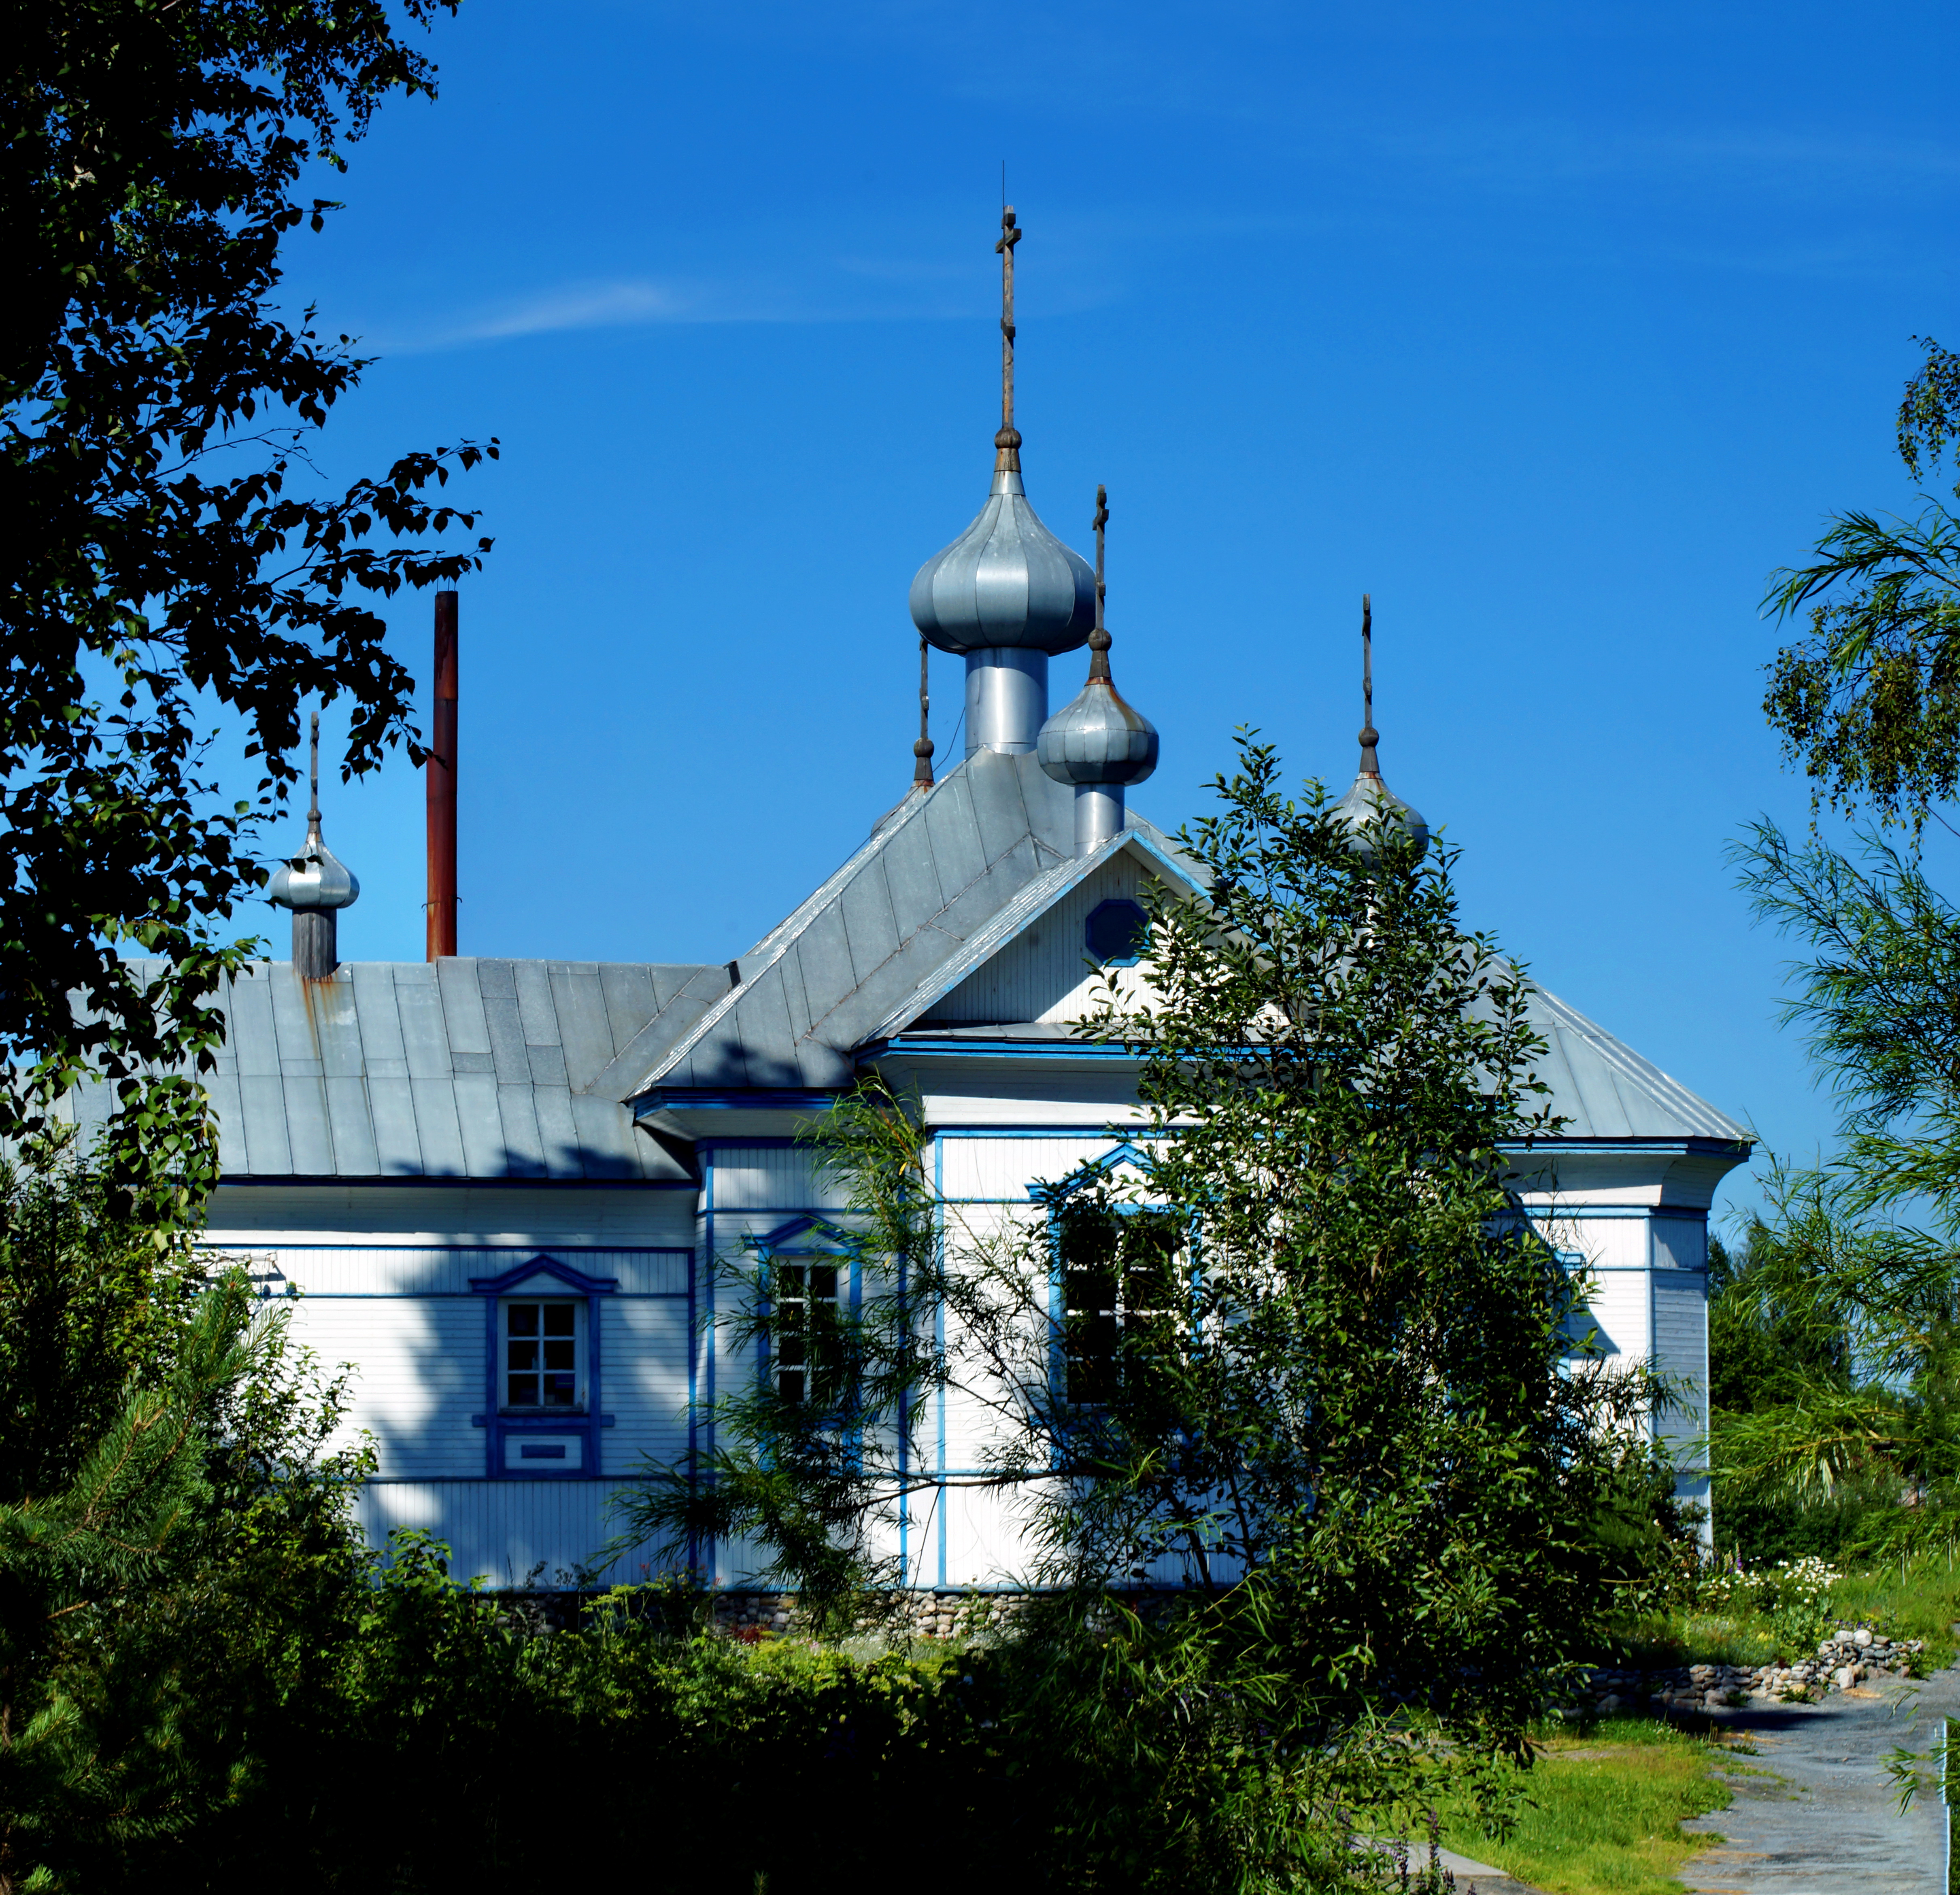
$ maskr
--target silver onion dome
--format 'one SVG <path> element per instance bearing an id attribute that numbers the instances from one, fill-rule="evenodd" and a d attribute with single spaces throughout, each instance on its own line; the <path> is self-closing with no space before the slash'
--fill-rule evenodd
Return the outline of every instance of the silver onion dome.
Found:
<path id="1" fill-rule="evenodd" d="M 950 654 L 1013 653 L 1058 655 L 1080 647 L 1094 623 L 1095 580 L 1087 563 L 1044 527 L 1026 498 L 1019 456 L 1022 439 L 1014 420 L 1014 252 L 1023 235 L 1011 207 L 1004 206 L 1001 237 L 994 246 L 1002 262 L 1002 408 L 992 488 L 985 505 L 963 533 L 918 569 L 909 591 L 910 612 L 918 630 L 933 646 Z M 982 657 L 982 666 L 1004 662 Z"/>
<path id="2" fill-rule="evenodd" d="M 1155 726 L 1125 700 L 1115 687 L 1107 665 L 1107 632 L 1099 632 L 1091 642 L 1101 641 L 1092 661 L 1090 676 L 1080 694 L 1042 725 L 1037 741 L 1037 755 L 1044 772 L 1057 782 L 1077 785 L 1131 786 L 1150 777 L 1159 762 L 1160 738 Z"/>
<path id="3" fill-rule="evenodd" d="M 1387 789 L 1378 771 L 1363 768 L 1350 790 L 1335 805 L 1332 815 L 1349 832 L 1348 850 L 1372 866 L 1378 859 L 1378 851 L 1370 834 L 1385 822 L 1395 826 L 1412 846 L 1418 859 L 1426 850 L 1430 837 L 1429 826 L 1419 812 Z"/>
<path id="4" fill-rule="evenodd" d="M 912 583 L 908 601 L 912 619 L 924 637 L 941 651 L 960 655 L 991 649 L 1017 649 L 1058 655 L 1080 647 L 1094 623 L 1095 582 L 1090 565 L 1042 525 L 1026 497 L 1018 466 L 997 467 L 991 493 L 978 515 L 959 536 L 921 567 Z M 1013 450 L 1002 449 L 999 459 L 1019 458 Z"/>
<path id="5" fill-rule="evenodd" d="M 313 715 L 311 727 L 310 796 L 306 840 L 299 854 L 282 863 L 271 877 L 266 898 L 270 902 L 298 913 L 331 911 L 352 905 L 360 895 L 358 879 L 323 843 L 318 795 L 318 714 Z"/>
<path id="6" fill-rule="evenodd" d="M 1160 736 L 1152 722 L 1125 701 L 1114 685 L 1108 655 L 1112 640 L 1104 623 L 1106 526 L 1109 517 L 1106 490 L 1099 485 L 1093 521 L 1097 560 L 1092 583 L 1094 624 L 1087 641 L 1092 654 L 1086 686 L 1071 703 L 1041 724 L 1035 747 L 1041 768 L 1050 778 L 1075 790 L 1074 831 L 1077 854 L 1084 856 L 1122 832 L 1127 822 L 1124 802 L 1127 787 L 1147 779 L 1157 766 Z"/>
<path id="7" fill-rule="evenodd" d="M 272 876 L 266 898 L 273 904 L 295 911 L 336 910 L 352 905 L 359 897 L 358 879 L 323 844 L 317 810 L 310 812 L 307 837 L 300 854 L 282 863 Z"/>

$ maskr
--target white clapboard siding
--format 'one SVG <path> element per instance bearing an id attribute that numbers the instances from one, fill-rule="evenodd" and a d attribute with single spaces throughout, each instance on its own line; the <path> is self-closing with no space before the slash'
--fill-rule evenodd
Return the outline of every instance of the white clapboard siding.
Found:
<path id="1" fill-rule="evenodd" d="M 1056 1182 L 1068 1177 L 1085 1163 L 1102 1157 L 1112 1148 L 1108 1137 L 1090 1134 L 1075 1137 L 965 1138 L 950 1134 L 940 1141 L 938 1162 L 942 1193 L 952 1200 L 1003 1200 L 1025 1203 L 1031 1181 Z"/>
<path id="2" fill-rule="evenodd" d="M 1705 1270 L 1707 1264 L 1707 1229 L 1705 1218 L 1655 1216 L 1651 1225 L 1653 1261 L 1657 1267 L 1695 1271 Z"/>
<path id="3" fill-rule="evenodd" d="M 928 1568 L 932 1582 L 953 1587 L 1013 1587 L 1029 1582 L 1035 1544 L 1028 1528 L 1031 1509 L 1029 1497 L 1023 1493 L 950 1485 L 939 1496 L 943 1528 L 935 1521 L 934 1552 Z M 943 1572 L 934 1570 L 943 1555 Z"/>
<path id="4" fill-rule="evenodd" d="M 1575 1316 L 1570 1327 L 1576 1338 L 1583 1334 L 1588 1322 L 1597 1331 L 1597 1346 L 1607 1353 L 1634 1365 L 1646 1361 L 1651 1347 L 1647 1275 L 1641 1270 L 1600 1272 L 1590 1278 L 1583 1318 Z"/>
<path id="5" fill-rule="evenodd" d="M 485 1319 L 483 1299 L 475 1298 L 323 1298 L 301 1299 L 292 1306 L 294 1331 L 331 1369 L 344 1362 L 353 1366 L 349 1427 L 368 1430 L 374 1436 L 380 1476 L 415 1478 L 482 1474 L 485 1437 L 470 1421 L 485 1403 Z"/>
<path id="6" fill-rule="evenodd" d="M 221 1184 L 210 1200 L 206 1223 L 209 1243 L 220 1248 L 310 1242 L 333 1246 L 368 1236 L 432 1246 L 488 1245 L 548 1248 L 559 1244 L 635 1248 L 688 1245 L 695 1205 L 695 1190 L 638 1186 L 475 1187 L 462 1184 Z"/>
<path id="7" fill-rule="evenodd" d="M 1675 1445 L 1677 1458 L 1685 1465 L 1701 1463 L 1691 1444 L 1707 1430 L 1707 1350 L 1706 1292 L 1703 1278 L 1692 1273 L 1661 1270 L 1655 1273 L 1652 1285 L 1654 1338 L 1654 1366 L 1659 1374 L 1685 1383 L 1678 1405 L 1657 1418 L 1656 1434 Z"/>
<path id="8" fill-rule="evenodd" d="M 712 1154 L 711 1207 L 716 1213 L 753 1208 L 797 1210 L 813 1207 L 824 1200 L 815 1173 L 815 1154 L 803 1147 L 718 1147 Z"/>
<path id="9" fill-rule="evenodd" d="M 1105 901 L 1118 898 L 1139 899 L 1149 877 L 1142 866 L 1125 851 L 1097 870 L 934 1006 L 921 1024 L 977 1024 L 1077 1019 L 1092 1010 L 1103 976 L 1090 965 L 1084 927 L 1089 914 Z M 1126 981 L 1141 986 L 1140 970 L 1123 970 Z"/>
<path id="10" fill-rule="evenodd" d="M 378 1480 L 368 1483 L 358 1499 L 358 1518 L 371 1544 L 385 1551 L 390 1532 L 398 1528 L 420 1529 L 444 1541 L 451 1549 L 450 1576 L 464 1581 L 479 1577 L 492 1587 L 522 1586 L 540 1566 L 535 1583 L 545 1587 L 565 1583 L 574 1569 L 593 1560 L 619 1528 L 607 1511 L 608 1502 L 627 1483 L 615 1480 L 508 1481 L 479 1480 L 473 1482 Z M 651 1548 L 632 1548 L 609 1569 L 602 1583 L 638 1582 L 651 1576 L 654 1560 Z"/>
<path id="11" fill-rule="evenodd" d="M 684 1457 L 688 1446 L 688 1392 L 689 1308 L 686 1299 L 608 1299 L 602 1315 L 602 1393 L 604 1410 L 614 1416 L 614 1426 L 603 1431 L 600 1451 L 608 1473 L 625 1474 L 647 1458 L 669 1464 Z"/>

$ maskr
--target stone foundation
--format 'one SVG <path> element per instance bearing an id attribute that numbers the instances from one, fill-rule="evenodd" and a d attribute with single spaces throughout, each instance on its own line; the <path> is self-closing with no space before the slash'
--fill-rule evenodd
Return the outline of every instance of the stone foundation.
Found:
<path id="1" fill-rule="evenodd" d="M 1657 1671 L 1597 1668 L 1583 1681 L 1567 1712 L 1602 1714 L 1621 1709 L 1656 1709 L 1682 1713 L 1718 1712 L 1755 1703 L 1818 1701 L 1833 1690 L 1845 1690 L 1873 1676 L 1911 1677 L 1923 1641 L 1892 1641 L 1863 1627 L 1839 1631 L 1818 1646 L 1816 1655 L 1789 1663 L 1774 1662 L 1753 1668 L 1704 1664 Z"/>
<path id="2" fill-rule="evenodd" d="M 941 1639 L 980 1636 L 1002 1630 L 1035 1595 L 949 1591 L 942 1592 L 910 1591 L 881 1595 L 854 1623 L 854 1630 L 863 1633 L 887 1633 Z M 807 1629 L 795 1595 L 729 1591 L 713 1595 L 711 1620 L 716 1630 L 736 1636 L 793 1636 Z"/>

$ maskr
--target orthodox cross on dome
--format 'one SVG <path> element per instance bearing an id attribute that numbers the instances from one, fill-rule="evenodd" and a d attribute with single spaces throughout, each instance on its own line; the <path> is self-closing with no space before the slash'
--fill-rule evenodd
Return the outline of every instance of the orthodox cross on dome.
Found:
<path id="1" fill-rule="evenodd" d="M 1087 642 L 1092 654 L 1088 678 L 1109 681 L 1112 676 L 1107 655 L 1112 641 L 1105 624 L 1106 587 L 1105 560 L 1105 531 L 1109 516 L 1106 501 L 1106 488 L 1099 483 L 1096 491 L 1096 510 L 1092 523 L 1095 537 L 1095 622 Z"/>
<path id="2" fill-rule="evenodd" d="M 1429 839 L 1428 825 L 1421 814 L 1389 790 L 1382 777 L 1376 751 L 1380 736 L 1373 721 L 1372 698 L 1372 610 L 1370 595 L 1363 593 L 1362 621 L 1363 723 L 1357 738 L 1361 747 L 1359 768 L 1353 786 L 1329 813 L 1348 832 L 1348 848 L 1372 868 L 1379 863 L 1375 834 L 1385 822 L 1399 830 L 1403 838 L 1414 848 L 1414 860 L 1424 854 Z"/>
<path id="3" fill-rule="evenodd" d="M 1024 234 L 1017 225 L 1013 206 L 1003 206 L 1002 234 L 994 247 L 1002 259 L 1002 424 L 997 435 L 997 471 L 1020 471 L 1018 450 L 1022 438 L 1015 428 L 1013 415 L 1014 323 L 1014 249 Z"/>
<path id="4" fill-rule="evenodd" d="M 1370 595 L 1363 593 L 1361 636 L 1363 661 L 1363 725 L 1357 736 L 1361 749 L 1360 771 L 1362 774 L 1380 777 L 1376 749 L 1379 738 L 1372 715 L 1372 619 Z"/>
<path id="5" fill-rule="evenodd" d="M 928 642 L 922 633 L 919 642 L 920 669 L 919 688 L 920 736 L 914 746 L 915 762 L 914 785 L 922 790 L 933 787 L 934 780 L 932 762 L 935 747 L 929 735 L 929 701 Z"/>

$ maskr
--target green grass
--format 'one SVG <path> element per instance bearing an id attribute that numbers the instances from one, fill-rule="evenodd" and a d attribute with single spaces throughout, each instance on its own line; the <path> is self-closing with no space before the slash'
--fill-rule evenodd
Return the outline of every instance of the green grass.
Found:
<path id="1" fill-rule="evenodd" d="M 1681 1822 L 1728 1806 L 1732 1792 L 1710 1773 L 1717 1767 L 1735 1771 L 1734 1746 L 1689 1735 L 1661 1721 L 1612 1719 L 1580 1731 L 1551 1730 L 1538 1739 L 1535 1766 L 1517 1775 L 1524 1804 L 1508 1836 L 1494 1839 L 1467 1811 L 1445 1812 L 1443 1846 L 1496 1867 L 1553 1895 L 1682 1895 L 1675 1871 L 1691 1854 L 1720 1839 L 1682 1834 Z"/>
<path id="2" fill-rule="evenodd" d="M 1953 1663 L 1960 1650 L 1952 1627 L 1960 1617 L 1960 1566 L 1944 1551 L 1908 1563 L 1847 1572 L 1830 1594 L 1829 1620 L 1819 1636 L 1836 1626 L 1869 1623 L 1894 1639 L 1923 1639 L 1927 1643 L 1919 1669 L 1927 1673 Z M 1678 1608 L 1628 1622 L 1620 1627 L 1612 1655 L 1617 1661 L 1657 1668 L 1700 1661 L 1746 1665 L 1811 1656 L 1815 1642 L 1761 1615 Z"/>

